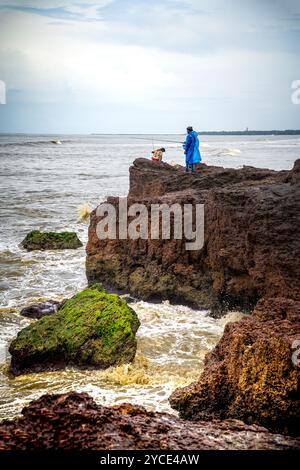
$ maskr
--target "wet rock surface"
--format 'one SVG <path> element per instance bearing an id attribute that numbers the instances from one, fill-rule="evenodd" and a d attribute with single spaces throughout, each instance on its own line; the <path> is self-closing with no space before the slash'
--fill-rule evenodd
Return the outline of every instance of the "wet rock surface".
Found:
<path id="1" fill-rule="evenodd" d="M 144 203 L 149 210 L 152 204 L 204 204 L 205 216 L 205 240 L 202 250 L 186 251 L 185 240 L 172 239 L 168 240 L 120 240 L 99 240 L 96 229 L 99 218 L 94 210 L 91 215 L 87 249 L 86 270 L 89 283 L 101 281 L 110 288 L 129 293 L 144 300 L 157 300 L 168 299 L 175 303 L 184 303 L 200 308 L 209 308 L 217 316 L 222 310 L 238 308 L 250 312 L 261 297 L 284 297 L 300 300 L 300 236 L 300 193 L 299 174 L 300 160 L 296 160 L 293 171 L 277 171 L 247 167 L 236 169 L 199 165 L 196 175 L 186 175 L 183 167 L 175 168 L 163 162 L 154 162 L 144 159 L 136 159 L 130 170 L 130 187 L 127 204 Z M 107 200 L 116 207 L 118 220 L 118 198 L 111 197 Z"/>
<path id="2" fill-rule="evenodd" d="M 162 449 L 188 450 L 193 449 L 213 450 L 230 449 L 300 449 L 300 439 L 270 433 L 261 427 L 246 425 L 240 421 L 234 420 L 190 423 L 171 415 L 146 411 L 143 407 L 125 404 L 108 408 L 96 404 L 90 396 L 84 393 L 73 393 L 58 395 L 45 395 L 33 402 L 21 412 L 23 416 L 12 421 L 5 421 L 0 424 L 0 450 L 32 450 L 36 451 L 57 450 Z"/>
<path id="3" fill-rule="evenodd" d="M 300 303 L 289 299 L 278 298 L 262 300 L 258 303 L 252 315 L 238 322 L 228 323 L 225 328 L 223 336 L 217 345 L 205 358 L 205 368 L 199 380 L 189 386 L 176 390 L 170 397 L 171 406 L 179 411 L 181 417 L 194 420 L 203 420 L 238 418 L 247 423 L 255 423 L 260 424 L 273 431 L 297 435 L 300 431 L 300 361 L 294 347 L 300 344 Z"/>
<path id="4" fill-rule="evenodd" d="M 85 289 L 66 301 L 56 313 L 44 317 L 21 330 L 10 345 L 9 350 L 12 357 L 10 371 L 16 375 L 29 372 L 37 372 L 45 370 L 55 370 L 70 365 L 103 369 L 112 366 L 130 362 L 134 359 L 136 351 L 136 340 L 135 335 L 139 325 L 138 317 L 132 308 L 127 305 L 126 301 L 115 294 L 108 294 L 100 284 L 96 284 L 89 288 Z"/>
<path id="5" fill-rule="evenodd" d="M 43 317 L 44 316 L 50 315 L 57 312 L 60 307 L 61 307 L 62 303 L 57 301 L 51 300 L 47 300 L 49 301 L 33 304 L 32 304 L 24 308 L 20 311 L 20 315 L 29 318 L 35 319 L 39 319 Z"/>

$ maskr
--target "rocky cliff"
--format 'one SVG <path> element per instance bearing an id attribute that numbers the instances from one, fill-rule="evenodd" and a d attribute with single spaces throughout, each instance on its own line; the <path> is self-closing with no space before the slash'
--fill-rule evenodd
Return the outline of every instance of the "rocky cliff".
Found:
<path id="1" fill-rule="evenodd" d="M 199 308 L 208 308 L 216 313 L 229 308 L 238 308 L 249 312 L 260 298 L 283 297 L 300 300 L 300 239 L 299 235 L 300 227 L 299 211 L 300 207 L 300 160 L 296 161 L 293 170 L 276 172 L 271 170 L 248 167 L 233 169 L 201 165 L 195 175 L 186 175 L 182 167 L 173 167 L 165 163 L 154 162 L 137 158 L 130 169 L 130 187 L 127 204 L 144 203 L 148 209 L 151 204 L 204 204 L 205 222 L 204 245 L 201 250 L 187 251 L 184 239 L 156 240 L 151 239 L 123 240 L 99 240 L 96 233 L 97 224 L 100 219 L 94 210 L 91 216 L 87 249 L 86 272 L 90 284 L 100 280 L 106 287 L 128 292 L 137 297 L 154 300 L 168 299 L 174 302 L 183 302 Z M 118 208 L 118 198 L 108 198 L 108 202 Z"/>

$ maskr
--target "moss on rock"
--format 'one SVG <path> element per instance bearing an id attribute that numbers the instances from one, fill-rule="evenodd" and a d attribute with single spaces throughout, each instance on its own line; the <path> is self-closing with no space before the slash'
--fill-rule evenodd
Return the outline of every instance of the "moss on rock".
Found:
<path id="1" fill-rule="evenodd" d="M 32 230 L 24 239 L 21 244 L 27 251 L 40 250 L 70 249 L 75 249 L 81 247 L 82 243 L 75 232 L 41 232 L 37 230 Z"/>
<path id="2" fill-rule="evenodd" d="M 91 287 L 85 289 L 69 299 L 57 313 L 43 318 L 33 323 L 19 332 L 17 338 L 12 341 L 9 350 L 12 356 L 11 365 L 11 371 L 16 375 L 27 372 L 61 368 L 67 365 L 91 366 L 103 369 L 115 365 L 132 361 L 136 351 L 136 342 L 135 335 L 140 323 L 134 310 L 127 305 L 126 301 L 115 294 L 108 294 L 100 284 L 96 284 Z"/>

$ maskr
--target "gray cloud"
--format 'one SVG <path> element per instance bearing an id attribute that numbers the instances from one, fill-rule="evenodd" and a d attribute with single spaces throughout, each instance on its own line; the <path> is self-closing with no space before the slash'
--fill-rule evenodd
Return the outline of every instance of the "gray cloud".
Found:
<path id="1" fill-rule="evenodd" d="M 75 131 L 95 130 L 95 118 L 98 112 L 104 117 L 105 126 L 114 121 L 114 131 L 141 131 L 153 130 L 178 131 L 181 125 L 176 128 L 176 122 L 183 120 L 201 122 L 201 128 L 287 127 L 298 127 L 300 107 L 292 107 L 290 99 L 290 83 L 299 77 L 300 29 L 300 5 L 297 1 L 255 0 L 246 3 L 235 0 L 174 0 L 54 1 L 0 1 L 0 79 L 7 81 L 8 104 L 1 108 L 3 122 L 15 129 L 14 122 L 18 122 L 18 130 L 27 125 L 25 113 L 35 130 L 41 131 L 39 125 L 50 126 L 47 108 L 51 110 L 51 125 L 57 124 L 62 131 L 72 124 Z M 12 119 L 13 112 L 18 114 L 16 120 Z M 81 119 L 75 124 L 78 115 Z"/>

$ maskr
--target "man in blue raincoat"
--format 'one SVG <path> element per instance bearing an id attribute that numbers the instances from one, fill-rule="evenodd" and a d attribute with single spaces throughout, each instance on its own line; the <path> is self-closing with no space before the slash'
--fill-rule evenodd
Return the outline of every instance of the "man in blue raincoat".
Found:
<path id="1" fill-rule="evenodd" d="M 195 173 L 196 164 L 200 163 L 201 159 L 201 156 L 199 148 L 199 143 L 198 134 L 190 125 L 187 129 L 187 133 L 186 140 L 183 146 L 186 159 L 186 170 L 187 174 L 191 168 L 192 173 Z"/>

